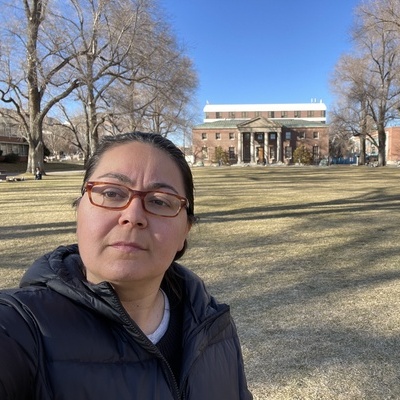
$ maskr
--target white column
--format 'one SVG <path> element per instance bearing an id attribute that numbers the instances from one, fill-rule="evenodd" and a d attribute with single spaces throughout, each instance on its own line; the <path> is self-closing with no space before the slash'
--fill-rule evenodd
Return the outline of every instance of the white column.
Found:
<path id="1" fill-rule="evenodd" d="M 265 132 L 264 135 L 264 157 L 268 162 L 269 163 L 269 158 L 268 149 L 269 151 L 268 142 L 268 136 L 269 138 L 268 132 Z"/>
<path id="2" fill-rule="evenodd" d="M 254 133 L 252 132 L 250 132 L 250 164 L 255 163 L 254 148 Z"/>
<path id="3" fill-rule="evenodd" d="M 278 129 L 277 136 L 277 153 L 276 158 L 277 162 L 281 162 L 282 161 L 281 150 L 281 133 L 282 135 L 281 129 Z"/>
<path id="4" fill-rule="evenodd" d="M 238 132 L 237 148 L 238 164 L 241 164 L 242 162 L 242 143 L 243 137 L 241 132 Z"/>

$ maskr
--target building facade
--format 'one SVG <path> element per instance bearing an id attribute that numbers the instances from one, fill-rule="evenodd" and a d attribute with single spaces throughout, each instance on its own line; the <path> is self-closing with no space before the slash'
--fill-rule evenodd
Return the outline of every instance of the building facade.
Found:
<path id="1" fill-rule="evenodd" d="M 205 117 L 203 123 L 194 127 L 192 131 L 193 150 L 194 162 L 208 165 L 218 162 L 221 158 L 221 151 L 229 164 L 271 164 L 278 163 L 291 164 L 293 160 L 293 151 L 302 144 L 312 153 L 314 163 L 329 157 L 329 142 L 328 127 L 326 123 L 326 104 L 313 102 L 308 104 L 286 104 L 206 105 L 204 109 Z"/>
<path id="2" fill-rule="evenodd" d="M 17 125 L 11 123 L 3 118 L 0 118 L 0 161 L 3 161 L 7 155 L 18 155 L 20 160 L 23 161 L 27 159 L 28 155 L 29 146 L 25 139 L 21 137 L 19 130 Z"/>
<path id="3" fill-rule="evenodd" d="M 385 129 L 386 135 L 386 161 L 387 165 L 398 165 L 400 162 L 400 126 L 392 126 Z M 375 132 L 371 135 L 372 139 L 367 136 L 365 143 L 365 153 L 367 157 L 372 157 L 377 160 L 378 156 L 378 148 L 376 144 L 378 141 L 378 134 L 379 133 Z M 360 150 L 360 137 L 355 135 L 352 139 L 354 144 L 353 151 L 355 154 L 359 154 Z"/>
<path id="4" fill-rule="evenodd" d="M 394 126 L 386 128 L 386 161 L 388 165 L 394 164 L 398 164 L 400 161 L 400 126 Z M 376 153 L 377 151 L 374 145 L 371 145 L 370 153 Z"/>
<path id="5" fill-rule="evenodd" d="M 4 160 L 7 155 L 13 154 L 18 155 L 21 161 L 27 160 L 28 155 L 28 151 L 29 147 L 27 142 L 21 137 L 16 136 L 12 135 L 5 135 L 0 133 L 0 161 Z"/>

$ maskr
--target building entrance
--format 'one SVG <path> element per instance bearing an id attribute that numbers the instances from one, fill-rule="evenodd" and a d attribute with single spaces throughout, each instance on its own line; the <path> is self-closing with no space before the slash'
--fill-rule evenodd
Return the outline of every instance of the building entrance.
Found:
<path id="1" fill-rule="evenodd" d="M 265 160 L 264 147 L 257 147 L 257 164 L 265 164 Z"/>
<path id="2" fill-rule="evenodd" d="M 246 163 L 250 163 L 251 161 L 251 152 L 250 145 L 251 147 L 250 138 L 250 133 L 243 133 L 243 162 Z"/>

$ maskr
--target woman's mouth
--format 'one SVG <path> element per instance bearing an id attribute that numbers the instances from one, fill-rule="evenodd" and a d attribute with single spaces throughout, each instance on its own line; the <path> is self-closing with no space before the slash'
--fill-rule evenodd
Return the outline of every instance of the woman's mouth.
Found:
<path id="1" fill-rule="evenodd" d="M 141 245 L 135 242 L 129 242 L 121 241 L 119 242 L 112 243 L 111 247 L 120 251 L 128 253 L 133 253 L 143 251 L 146 249 Z"/>

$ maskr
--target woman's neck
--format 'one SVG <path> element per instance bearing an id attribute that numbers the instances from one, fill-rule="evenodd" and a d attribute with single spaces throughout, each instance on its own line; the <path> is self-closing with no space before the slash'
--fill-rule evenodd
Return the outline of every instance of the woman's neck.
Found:
<path id="1" fill-rule="evenodd" d="M 146 335 L 153 333 L 158 327 L 162 320 L 164 312 L 164 297 L 159 288 L 157 288 L 147 293 L 141 295 L 132 296 L 132 292 L 125 293 L 125 291 L 117 290 L 118 295 L 124 308 L 131 318 Z"/>

